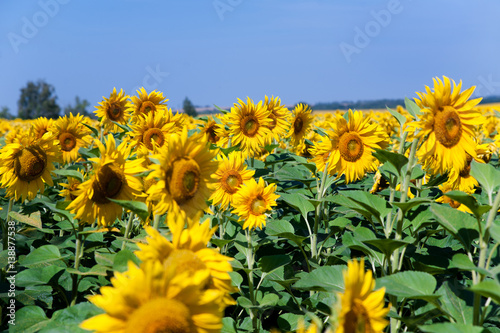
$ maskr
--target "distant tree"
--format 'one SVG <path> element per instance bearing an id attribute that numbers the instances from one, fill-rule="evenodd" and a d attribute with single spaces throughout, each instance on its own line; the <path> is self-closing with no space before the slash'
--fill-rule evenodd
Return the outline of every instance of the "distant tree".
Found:
<path id="1" fill-rule="evenodd" d="M 60 112 L 60 108 L 56 101 L 57 97 L 55 94 L 55 88 L 51 85 L 42 80 L 37 81 L 36 83 L 29 81 L 26 87 L 21 89 L 21 95 L 18 102 L 18 117 L 24 119 L 35 119 L 39 117 L 55 118 L 59 117 Z"/>
<path id="2" fill-rule="evenodd" d="M 184 113 L 185 113 L 192 117 L 196 117 L 198 115 L 196 110 L 194 106 L 190 100 L 186 97 L 184 101 L 183 102 L 183 109 Z"/>
<path id="3" fill-rule="evenodd" d="M 2 106 L 0 110 L 0 118 L 5 119 L 11 119 L 14 117 L 10 114 L 9 109 L 9 108 L 5 106 Z"/>
<path id="4" fill-rule="evenodd" d="M 90 106 L 90 102 L 85 99 L 81 100 L 78 96 L 76 96 L 74 106 L 70 104 L 68 104 L 64 109 L 64 114 L 68 116 L 71 112 L 74 115 L 79 114 L 90 117 L 94 117 L 94 116 L 93 112 L 89 112 L 88 107 Z"/>

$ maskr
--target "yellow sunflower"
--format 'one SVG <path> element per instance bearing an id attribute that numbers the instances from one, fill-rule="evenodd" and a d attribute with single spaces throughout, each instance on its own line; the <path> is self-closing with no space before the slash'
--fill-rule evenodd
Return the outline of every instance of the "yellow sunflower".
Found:
<path id="1" fill-rule="evenodd" d="M 217 162 L 212 160 L 218 152 L 209 150 L 206 139 L 200 134 L 188 137 L 186 129 L 179 135 L 173 135 L 168 142 L 168 145 L 157 154 L 152 156 L 160 162 L 151 166 L 152 172 L 148 175 L 148 179 L 158 179 L 148 190 L 149 200 L 155 203 L 155 214 L 163 214 L 167 212 L 174 212 L 185 211 L 187 216 L 192 217 L 207 207 L 206 200 L 210 197 L 212 190 L 211 185 L 214 181 L 210 177 L 217 171 Z"/>
<path id="2" fill-rule="evenodd" d="M 438 78 L 434 78 L 434 92 L 426 85 L 426 93 L 417 93 L 420 98 L 414 100 L 421 109 L 422 114 L 419 120 L 414 122 L 410 125 L 417 138 L 425 140 L 417 152 L 418 157 L 424 167 L 433 174 L 444 174 L 452 168 L 463 169 L 466 163 L 468 154 L 476 159 L 474 136 L 474 126 L 479 125 L 484 121 L 481 112 L 473 108 L 480 102 L 481 98 L 468 100 L 476 87 L 472 87 L 460 93 L 462 83 L 457 84 L 453 81 L 452 89 L 450 79 L 444 76 L 442 81 Z"/>
<path id="3" fill-rule="evenodd" d="M 207 121 L 200 126 L 201 132 L 202 133 L 204 133 L 207 139 L 207 141 L 213 144 L 217 144 L 220 138 L 217 134 L 216 131 L 217 127 L 217 123 L 216 122 L 212 116 L 207 116 Z"/>
<path id="4" fill-rule="evenodd" d="M 159 110 L 155 113 L 151 112 L 141 117 L 137 117 L 135 123 L 131 125 L 132 131 L 128 133 L 132 138 L 132 146 L 139 148 L 144 147 L 151 152 L 157 151 L 155 149 L 160 148 L 167 144 L 170 134 L 176 132 L 175 128 L 175 122 L 171 122 L 172 115 L 170 110 Z"/>
<path id="5" fill-rule="evenodd" d="M 124 140 L 117 148 L 113 135 L 108 135 L 104 146 L 99 140 L 94 141 L 98 147 L 100 152 L 100 158 L 90 158 L 89 160 L 94 163 L 93 173 L 88 180 L 78 186 L 78 190 L 71 192 L 77 197 L 68 205 L 67 209 L 76 214 L 76 218 L 88 223 L 92 223 L 97 219 L 99 226 L 107 227 L 113 224 L 116 218 L 121 216 L 123 210 L 121 206 L 109 200 L 109 198 L 117 200 L 136 200 L 142 196 L 142 184 L 141 180 L 133 176 L 146 170 L 143 166 L 144 161 L 142 157 L 134 160 L 127 160 L 131 151 L 131 146 Z"/>
<path id="6" fill-rule="evenodd" d="M 62 153 L 62 158 L 65 163 L 69 163 L 77 160 L 79 156 L 78 150 L 82 147 L 85 147 L 89 145 L 92 139 L 90 129 L 82 125 L 84 116 L 79 114 L 74 116 L 70 112 L 70 116 L 61 117 L 55 121 L 50 129 L 59 141 L 59 147 Z"/>
<path id="7" fill-rule="evenodd" d="M 232 271 L 232 265 L 228 262 L 233 259 L 223 255 L 214 249 L 207 248 L 207 245 L 217 228 L 210 228 L 210 219 L 199 224 L 199 215 L 193 219 L 187 217 L 182 212 L 178 214 L 168 214 L 167 219 L 167 223 L 172 234 L 172 241 L 170 242 L 155 229 L 147 226 L 146 231 L 148 235 L 147 239 L 147 244 L 137 243 L 140 250 L 135 252 L 138 258 L 143 261 L 153 260 L 157 260 L 167 267 L 174 263 L 178 266 L 177 273 L 187 272 L 192 274 L 201 269 L 209 269 L 211 277 L 207 287 L 211 288 L 215 288 L 219 290 L 223 293 L 226 304 L 234 304 L 234 301 L 229 294 L 235 291 L 231 284 L 231 279 L 228 272 Z"/>
<path id="8" fill-rule="evenodd" d="M 65 201 L 69 201 L 70 202 L 76 199 L 77 197 L 74 193 L 78 188 L 78 187 L 81 183 L 80 179 L 70 176 L 68 176 L 67 179 L 68 183 L 59 183 L 59 185 L 64 188 L 61 190 L 59 195 L 65 198 Z M 76 171 L 81 173 L 83 178 L 85 178 L 85 174 L 80 170 Z"/>
<path id="9" fill-rule="evenodd" d="M 269 117 L 271 110 L 269 110 L 260 101 L 257 105 L 249 98 L 247 98 L 247 104 L 240 99 L 238 99 L 239 104 L 235 102 L 230 113 L 226 114 L 224 118 L 228 125 L 232 141 L 232 145 L 240 145 L 241 149 L 245 151 L 249 156 L 253 156 L 254 152 L 257 151 L 269 143 L 269 136 L 271 132 L 268 127 L 272 121 Z"/>
<path id="10" fill-rule="evenodd" d="M 36 138 L 37 133 L 32 130 L 25 135 L 14 138 L 14 142 L 7 144 L 0 149 L 0 181 L 1 187 L 5 187 L 7 196 L 12 197 L 16 200 L 32 200 L 39 191 L 43 193 L 46 184 L 53 187 L 53 181 L 50 173 L 55 169 L 54 163 L 59 161 L 59 154 L 56 140 L 51 132 L 47 132 L 39 139 Z"/>
<path id="11" fill-rule="evenodd" d="M 388 140 L 386 133 L 376 124 L 370 123 L 370 118 L 364 118 L 362 111 L 355 112 L 348 110 L 348 121 L 341 116 L 337 115 L 335 119 L 331 122 L 332 130 L 326 131 L 328 137 L 326 140 L 316 143 L 315 147 L 310 150 L 314 156 L 313 160 L 317 167 L 318 171 L 323 171 L 327 162 L 328 164 L 327 169 L 330 174 L 335 174 L 339 177 L 344 174 L 347 183 L 363 178 L 366 172 L 371 172 L 376 170 L 377 166 L 377 161 L 371 152 L 376 148 L 381 149 L 386 147 Z"/>
<path id="12" fill-rule="evenodd" d="M 223 308 L 220 303 L 220 290 L 204 288 L 211 277 L 208 270 L 200 270 L 193 273 L 176 273 L 176 265 L 163 266 L 159 261 L 149 261 L 142 264 L 139 268 L 129 261 L 129 270 L 123 273 L 116 273 L 111 280 L 112 286 L 101 287 L 101 295 L 94 295 L 89 297 L 90 302 L 104 310 L 105 314 L 100 314 L 86 320 L 80 324 L 81 328 L 101 333 L 123 333 L 132 332 L 136 333 L 159 332 L 219 333 L 222 327 Z"/>
<path id="13" fill-rule="evenodd" d="M 309 131 L 313 122 L 312 110 L 307 105 L 301 104 L 296 105 L 293 111 L 290 130 L 289 134 L 287 135 L 291 140 L 291 144 L 294 148 L 298 150 L 302 150 L 301 148 L 304 144 L 304 139 L 306 135 Z"/>
<path id="14" fill-rule="evenodd" d="M 343 293 L 337 293 L 340 300 L 338 313 L 336 333 L 365 332 L 378 333 L 382 333 L 388 322 L 385 318 L 389 311 L 390 306 L 384 309 L 384 301 L 385 287 L 374 291 L 375 283 L 371 271 L 365 271 L 364 266 L 364 258 L 359 261 L 355 260 L 348 262 L 348 268 L 343 272 L 345 289 Z"/>
<path id="15" fill-rule="evenodd" d="M 51 126 L 53 125 L 54 119 L 49 119 L 45 117 L 40 117 L 32 121 L 31 125 L 35 134 L 36 138 L 39 139 L 46 133 L 50 130 Z"/>
<path id="16" fill-rule="evenodd" d="M 238 191 L 242 184 L 251 179 L 256 171 L 251 170 L 247 170 L 242 153 L 234 151 L 230 153 L 228 157 L 224 155 L 219 155 L 216 159 L 219 163 L 218 169 L 212 178 L 216 179 L 215 187 L 215 191 L 210 198 L 214 205 L 221 204 L 221 208 L 227 208 L 233 200 L 234 194 Z"/>
<path id="17" fill-rule="evenodd" d="M 289 119 L 290 112 L 285 106 L 281 104 L 281 100 L 277 97 L 272 96 L 270 99 L 266 94 L 264 104 L 266 108 L 272 112 L 267 116 L 271 119 L 271 123 L 267 127 L 271 130 L 271 134 L 274 139 L 279 142 L 285 137 L 290 127 Z"/>
<path id="18" fill-rule="evenodd" d="M 234 208 L 233 213 L 238 215 L 240 220 L 244 221 L 243 229 L 252 229 L 261 228 L 266 225 L 266 212 L 273 209 L 271 208 L 277 205 L 276 200 L 280 196 L 275 194 L 276 188 L 276 184 L 271 184 L 266 187 L 264 181 L 261 177 L 257 183 L 252 177 L 248 182 L 244 183 L 237 193 L 234 195 L 232 204 Z"/>
<path id="19" fill-rule="evenodd" d="M 141 115 L 145 115 L 151 112 L 155 113 L 158 110 L 166 110 L 167 108 L 166 102 L 169 100 L 164 97 L 162 92 L 153 91 L 148 94 L 144 88 L 140 88 L 137 92 L 139 96 L 134 96 L 130 97 L 130 100 L 127 105 L 127 111 L 135 118 Z"/>
<path id="20" fill-rule="evenodd" d="M 122 88 L 118 94 L 115 87 L 109 98 L 103 97 L 103 101 L 99 102 L 99 106 L 96 106 L 96 110 L 94 112 L 100 120 L 100 124 L 106 131 L 111 132 L 116 132 L 121 131 L 120 127 L 113 123 L 114 122 L 124 125 L 126 125 L 130 116 L 130 115 L 127 109 L 127 101 L 130 97 L 123 92 Z"/>

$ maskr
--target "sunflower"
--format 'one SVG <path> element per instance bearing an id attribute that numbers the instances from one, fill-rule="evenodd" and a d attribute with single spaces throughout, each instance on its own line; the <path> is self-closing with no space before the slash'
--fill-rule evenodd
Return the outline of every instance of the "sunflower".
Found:
<path id="1" fill-rule="evenodd" d="M 238 215 L 240 220 L 244 220 L 243 228 L 254 229 L 263 227 L 266 223 L 266 212 L 272 209 L 272 207 L 277 205 L 276 200 L 280 196 L 275 194 L 276 188 L 276 184 L 271 184 L 266 187 L 263 178 L 259 179 L 258 184 L 252 177 L 248 182 L 244 183 L 238 192 L 234 195 L 232 204 L 234 208 L 233 213 Z"/>
<path id="2" fill-rule="evenodd" d="M 161 109 L 154 113 L 151 112 L 143 116 L 136 118 L 136 122 L 130 126 L 132 131 L 128 133 L 132 138 L 132 146 L 139 148 L 144 147 L 151 152 L 157 151 L 155 149 L 160 148 L 167 144 L 170 134 L 175 132 L 175 122 L 171 122 L 172 115 L 170 110 L 165 110 Z"/>
<path id="3" fill-rule="evenodd" d="M 447 192 L 455 190 L 453 182 L 448 181 L 438 186 L 441 191 L 441 196 L 434 201 L 445 204 L 449 204 L 449 206 L 463 212 L 467 212 L 468 213 L 473 214 L 471 210 L 465 205 L 452 199 L 446 195 Z M 470 194 L 474 193 L 475 190 L 472 188 L 471 190 L 463 191 L 466 193 Z"/>
<path id="4" fill-rule="evenodd" d="M 343 272 L 345 289 L 343 293 L 338 293 L 340 308 L 338 312 L 337 325 L 336 333 L 364 332 L 381 333 L 389 322 L 385 318 L 391 306 L 384 308 L 384 300 L 385 288 L 378 289 L 377 291 L 373 291 L 375 284 L 371 271 L 365 271 L 364 266 L 364 258 L 359 261 L 355 260 L 348 262 L 348 268 Z"/>
<path id="5" fill-rule="evenodd" d="M 234 194 L 238 191 L 242 184 L 251 179 L 256 171 L 251 170 L 247 170 L 242 153 L 236 151 L 230 153 L 228 157 L 219 154 L 216 159 L 219 163 L 218 169 L 212 178 L 216 179 L 215 187 L 215 191 L 212 195 L 209 200 L 212 200 L 213 204 L 216 205 L 220 203 L 222 208 L 227 208 L 233 200 Z"/>
<path id="6" fill-rule="evenodd" d="M 188 272 L 176 273 L 176 265 L 163 266 L 159 261 L 149 261 L 142 264 L 139 268 L 130 261 L 128 271 L 121 273 L 115 272 L 115 276 L 111 280 L 112 286 L 101 287 L 101 295 L 94 295 L 89 297 L 90 302 L 104 310 L 105 314 L 100 314 L 86 320 L 80 324 L 81 328 L 102 333 L 121 333 L 132 332 L 136 333 L 161 332 L 217 333 L 222 329 L 222 312 L 220 291 L 213 289 L 206 289 L 205 286 L 209 280 L 210 274 L 208 270 L 199 270 L 192 274 Z"/>
<path id="7" fill-rule="evenodd" d="M 68 116 L 61 117 L 55 121 L 50 129 L 59 141 L 59 147 L 62 153 L 62 158 L 65 163 L 69 163 L 77 160 L 79 156 L 78 150 L 82 147 L 88 146 L 93 138 L 90 135 L 91 131 L 82 124 L 84 116 L 79 114 L 74 117 L 72 113 Z"/>
<path id="8" fill-rule="evenodd" d="M 164 97 L 162 92 L 158 92 L 155 90 L 148 94 L 144 88 L 140 88 L 137 92 L 139 96 L 134 96 L 130 97 L 130 101 L 128 103 L 126 112 L 129 112 L 135 118 L 152 112 L 154 113 L 159 110 L 163 110 L 167 109 L 166 102 L 169 100 Z"/>
<path id="9" fill-rule="evenodd" d="M 210 177 L 217 171 L 217 162 L 211 160 L 216 156 L 216 151 L 209 151 L 205 138 L 200 134 L 188 137 L 186 128 L 180 135 L 173 135 L 168 142 L 168 146 L 161 150 L 159 154 L 152 156 L 160 162 L 151 166 L 152 172 L 148 175 L 148 179 L 157 179 L 156 183 L 150 186 L 147 192 L 151 201 L 156 202 L 155 209 L 155 214 L 163 214 L 167 212 L 185 211 L 187 216 L 192 217 L 207 207 L 206 200 L 211 196 L 211 185 L 214 181 Z"/>
<path id="10" fill-rule="evenodd" d="M 434 78 L 434 92 L 426 85 L 426 93 L 416 93 L 420 97 L 414 100 L 421 109 L 422 114 L 419 120 L 414 122 L 410 125 L 417 138 L 425 140 L 417 152 L 418 157 L 424 167 L 433 174 L 444 174 L 452 168 L 463 169 L 466 163 L 468 154 L 476 159 L 474 136 L 474 126 L 479 125 L 484 121 L 481 112 L 473 108 L 480 102 L 481 98 L 468 100 L 476 87 L 472 87 L 460 93 L 462 82 L 457 85 L 453 80 L 453 90 L 449 78 L 444 76 L 442 81 L 438 78 Z"/>
<path id="11" fill-rule="evenodd" d="M 53 187 L 53 181 L 51 175 L 51 171 L 55 170 L 54 163 L 59 161 L 59 153 L 56 145 L 57 141 L 51 132 L 48 132 L 38 139 L 36 137 L 37 134 L 32 129 L 24 136 L 19 136 L 14 139 L 14 142 L 7 144 L 0 150 L 0 181 L 1 187 L 5 187 L 7 196 L 12 197 L 16 200 L 33 199 L 39 191 L 43 192 L 46 184 Z"/>
<path id="12" fill-rule="evenodd" d="M 68 183 L 59 183 L 59 185 L 64 188 L 60 191 L 60 196 L 65 197 L 65 201 L 69 201 L 70 202 L 76 199 L 77 196 L 73 193 L 78 189 L 78 187 L 81 183 L 80 179 L 68 175 L 67 179 Z M 86 175 L 80 170 L 76 171 L 82 174 L 82 178 L 85 178 Z"/>
<path id="13" fill-rule="evenodd" d="M 217 144 L 220 139 L 216 132 L 217 127 L 217 123 L 216 122 L 212 116 L 207 116 L 207 121 L 200 126 L 201 132 L 202 133 L 204 133 L 207 139 L 207 141 L 213 144 Z"/>
<path id="14" fill-rule="evenodd" d="M 262 105 L 262 101 L 255 105 L 251 99 L 247 97 L 247 104 L 240 99 L 238 99 L 239 104 L 234 103 L 230 113 L 226 114 L 224 118 L 228 125 L 232 140 L 232 145 L 239 145 L 249 156 L 253 156 L 254 152 L 265 146 L 269 143 L 269 135 L 272 133 L 268 127 L 272 121 L 269 117 L 271 110 L 268 110 L 266 106 Z"/>
<path id="15" fill-rule="evenodd" d="M 94 112 L 100 120 L 100 124 L 106 131 L 111 132 L 117 132 L 121 130 L 120 127 L 113 123 L 114 122 L 124 125 L 126 125 L 130 116 L 130 115 L 127 109 L 127 101 L 130 97 L 123 92 L 122 88 L 118 94 L 115 87 L 109 98 L 103 97 L 103 101 L 99 102 L 99 106 L 94 107 L 97 109 Z"/>
<path id="16" fill-rule="evenodd" d="M 112 135 L 108 135 L 104 146 L 99 140 L 94 140 L 100 151 L 100 158 L 90 158 L 89 160 L 94 163 L 94 168 L 93 173 L 88 180 L 78 186 L 78 190 L 71 192 L 77 197 L 68 205 L 67 209 L 76 214 L 76 218 L 88 223 L 92 223 L 97 219 L 98 224 L 103 227 L 107 227 L 113 224 L 116 218 L 121 216 L 123 210 L 121 206 L 108 199 L 123 200 L 136 200 L 142 196 L 142 184 L 141 180 L 133 176 L 146 170 L 143 166 L 144 161 L 142 157 L 134 160 L 127 160 L 131 151 L 131 147 L 125 140 L 117 147 L 114 139 Z"/>
<path id="17" fill-rule="evenodd" d="M 40 117 L 32 121 L 31 127 L 32 127 L 34 132 L 37 139 L 40 139 L 44 134 L 48 132 L 53 124 L 54 120 L 49 118 L 49 119 L 45 117 Z"/>
<path id="18" fill-rule="evenodd" d="M 290 131 L 287 137 L 291 138 L 291 145 L 295 148 L 299 150 L 304 144 L 304 139 L 310 128 L 313 121 L 312 111 L 309 106 L 301 103 L 296 105 L 293 111 L 292 115 L 291 126 Z"/>
<path id="19" fill-rule="evenodd" d="M 154 260 L 160 261 L 165 267 L 175 263 L 178 268 L 176 272 L 180 273 L 187 272 L 192 274 L 201 269 L 208 269 L 210 272 L 210 279 L 208 286 L 219 290 L 225 295 L 224 299 L 226 304 L 235 304 L 229 293 L 235 291 L 231 284 L 231 279 L 228 272 L 232 271 L 232 267 L 229 262 L 231 258 L 223 255 L 214 249 L 206 248 L 216 228 L 210 228 L 210 219 L 200 224 L 198 215 L 193 219 L 187 217 L 182 212 L 178 214 L 168 214 L 167 219 L 167 223 L 172 234 L 172 243 L 168 240 L 155 229 L 147 226 L 146 231 L 148 235 L 147 240 L 147 244 L 137 243 L 140 250 L 135 252 L 138 258 L 143 261 Z"/>
<path id="20" fill-rule="evenodd" d="M 328 172 L 332 175 L 336 173 L 338 178 L 345 173 L 346 184 L 364 177 L 365 173 L 375 171 L 377 167 L 377 160 L 372 155 L 372 151 L 376 148 L 381 149 L 386 147 L 388 139 L 386 133 L 375 124 L 370 123 L 370 118 L 363 118 L 363 113 L 359 111 L 355 112 L 348 110 L 348 122 L 344 117 L 337 115 L 331 124 L 333 129 L 326 131 L 328 137 L 326 140 L 316 143 L 315 147 L 310 150 L 314 157 L 313 159 L 319 171 L 324 171 L 326 163 Z"/>
<path id="21" fill-rule="evenodd" d="M 289 116 L 290 112 L 285 106 L 281 104 L 281 100 L 277 97 L 272 96 L 270 99 L 267 95 L 265 97 L 264 106 L 271 112 L 268 117 L 271 119 L 271 123 L 267 127 L 271 130 L 271 134 L 274 139 L 279 142 L 284 138 L 290 126 L 289 123 Z"/>

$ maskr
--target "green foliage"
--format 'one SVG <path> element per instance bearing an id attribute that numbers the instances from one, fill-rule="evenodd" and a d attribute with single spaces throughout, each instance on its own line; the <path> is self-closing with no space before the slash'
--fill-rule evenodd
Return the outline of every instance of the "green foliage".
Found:
<path id="1" fill-rule="evenodd" d="M 57 97 L 55 94 L 55 88 L 51 85 L 42 80 L 35 82 L 29 81 L 25 87 L 21 89 L 21 94 L 18 103 L 18 117 L 24 119 L 35 119 L 39 117 L 56 118 L 60 116 L 60 108 L 56 101 Z"/>
<path id="2" fill-rule="evenodd" d="M 194 106 L 190 100 L 186 97 L 183 102 L 183 112 L 192 117 L 196 117 L 198 114 Z"/>

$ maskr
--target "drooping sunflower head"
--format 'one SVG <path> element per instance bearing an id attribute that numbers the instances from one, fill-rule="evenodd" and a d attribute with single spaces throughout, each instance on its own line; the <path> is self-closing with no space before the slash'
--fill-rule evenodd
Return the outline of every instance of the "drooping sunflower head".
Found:
<path id="1" fill-rule="evenodd" d="M 339 333 L 362 332 L 382 332 L 389 322 L 385 318 L 391 307 L 384 307 L 384 301 L 385 287 L 374 291 L 375 283 L 371 271 L 365 271 L 364 264 L 364 258 L 359 261 L 355 260 L 348 262 L 348 268 L 343 272 L 345 289 L 343 293 L 338 293 L 338 297 L 340 301 L 337 307 L 338 316 L 337 319 L 337 328 L 335 332 Z"/>
<path id="2" fill-rule="evenodd" d="M 132 116 L 134 118 L 147 114 L 151 112 L 155 113 L 156 111 L 161 109 L 166 110 L 167 106 L 166 102 L 169 100 L 164 97 L 162 92 L 153 91 L 148 94 L 144 88 L 140 88 L 140 90 L 137 90 L 138 96 L 134 96 L 130 97 L 130 101 L 127 105 L 127 110 Z"/>
<path id="3" fill-rule="evenodd" d="M 364 117 L 361 111 L 354 112 L 350 109 L 348 112 L 348 120 L 341 116 L 338 116 L 331 122 L 332 130 L 327 131 L 328 137 L 318 143 L 310 150 L 314 156 L 313 160 L 316 164 L 318 170 L 322 172 L 326 168 L 330 174 L 337 174 L 337 178 L 344 174 L 347 183 L 363 178 L 366 172 L 376 171 L 377 161 L 372 153 L 375 148 L 382 149 L 386 147 L 388 143 L 388 138 L 386 133 L 380 129 L 377 125 L 371 122 L 369 117 Z"/>
<path id="4" fill-rule="evenodd" d="M 222 314 L 224 307 L 221 302 L 221 292 L 215 289 L 204 289 L 210 277 L 209 270 L 201 270 L 191 274 L 187 273 L 177 274 L 175 265 L 165 266 L 157 261 L 149 261 L 142 264 L 139 268 L 129 261 L 129 270 L 123 273 L 115 273 L 115 277 L 111 279 L 112 286 L 105 286 L 101 288 L 101 295 L 89 296 L 90 302 L 103 309 L 105 313 L 93 317 L 84 321 L 79 327 L 101 333 L 144 333 L 177 332 L 202 333 L 218 333 L 222 327 Z"/>
<path id="5" fill-rule="evenodd" d="M 53 186 L 52 178 L 50 173 L 55 169 L 54 163 L 59 161 L 59 154 L 55 139 L 52 133 L 48 132 L 40 138 L 36 137 L 36 133 L 31 129 L 27 135 L 16 137 L 13 143 L 6 144 L 0 151 L 0 182 L 1 186 L 6 188 L 6 193 L 8 197 L 14 197 L 15 200 L 24 199 L 32 200 L 39 191 L 43 192 L 46 184 Z"/>
<path id="6" fill-rule="evenodd" d="M 267 109 L 271 111 L 268 117 L 272 120 L 267 127 L 271 130 L 271 134 L 275 140 L 279 142 L 281 140 L 285 137 L 288 130 L 290 126 L 289 121 L 290 112 L 285 106 L 281 104 L 281 100 L 277 97 L 272 96 L 270 99 L 266 94 L 265 98 L 264 105 Z"/>
<path id="7" fill-rule="evenodd" d="M 219 164 L 217 171 L 212 177 L 216 180 L 215 187 L 215 191 L 210 198 L 215 206 L 220 203 L 222 208 L 227 208 L 233 200 L 234 194 L 238 192 L 242 184 L 251 179 L 256 171 L 247 169 L 242 152 L 235 151 L 230 153 L 228 157 L 219 154 L 216 159 Z"/>
<path id="8" fill-rule="evenodd" d="M 124 93 L 122 88 L 118 94 L 115 86 L 109 98 L 103 97 L 103 101 L 99 102 L 99 106 L 96 106 L 96 110 L 94 112 L 100 120 L 101 127 L 102 125 L 106 131 L 113 132 L 117 132 L 121 130 L 114 122 L 125 125 L 130 117 L 129 111 L 127 109 L 127 101 L 130 97 Z"/>
<path id="9" fill-rule="evenodd" d="M 91 131 L 86 126 L 82 125 L 84 116 L 79 114 L 75 115 L 71 114 L 68 116 L 61 117 L 55 121 L 50 129 L 59 141 L 59 145 L 64 163 L 72 162 L 77 160 L 79 156 L 78 150 L 82 147 L 88 146 L 92 140 Z"/>
<path id="10" fill-rule="evenodd" d="M 291 139 L 291 143 L 293 147 L 302 146 L 304 143 L 304 139 L 306 135 L 310 129 L 313 122 L 312 110 L 309 106 L 301 103 L 296 105 L 293 111 L 290 130 L 289 134 L 286 136 Z"/>
<path id="11" fill-rule="evenodd" d="M 273 209 L 271 208 L 277 205 L 276 200 L 280 196 L 275 194 L 276 188 L 276 184 L 271 184 L 266 186 L 264 181 L 261 177 L 257 183 L 253 177 L 250 180 L 246 182 L 234 196 L 232 205 L 234 208 L 233 213 L 238 215 L 240 221 L 244 221 L 243 228 L 246 229 L 251 229 L 261 228 L 266 225 L 266 213 Z"/>
<path id="12" fill-rule="evenodd" d="M 253 156 L 254 152 L 265 146 L 269 143 L 271 132 L 268 127 L 272 121 L 269 117 L 271 111 L 260 102 L 256 104 L 248 97 L 246 103 L 239 99 L 238 98 L 238 103 L 234 103 L 230 113 L 226 114 L 225 119 L 227 122 L 232 140 L 233 145 L 240 145 L 242 149 L 248 152 L 248 155 Z"/>
<path id="13" fill-rule="evenodd" d="M 155 209 L 155 214 L 163 214 L 168 211 L 184 211 L 190 218 L 207 207 L 206 200 L 211 196 L 213 179 L 211 179 L 211 175 L 217 170 L 217 162 L 211 160 L 216 156 L 216 151 L 210 151 L 206 139 L 200 133 L 189 137 L 185 129 L 180 135 L 171 135 L 167 148 L 161 150 L 158 154 L 153 156 L 160 162 L 151 166 L 153 170 L 147 177 L 158 181 L 148 189 L 149 200 L 156 202 Z"/>
<path id="14" fill-rule="evenodd" d="M 217 144 L 220 138 L 216 133 L 217 125 L 216 121 L 215 121 L 214 117 L 208 115 L 207 120 L 207 121 L 202 124 L 201 127 L 201 132 L 205 134 L 207 141 L 213 144 Z"/>

